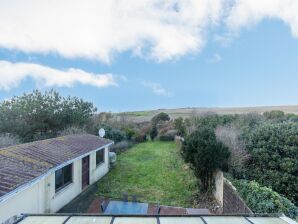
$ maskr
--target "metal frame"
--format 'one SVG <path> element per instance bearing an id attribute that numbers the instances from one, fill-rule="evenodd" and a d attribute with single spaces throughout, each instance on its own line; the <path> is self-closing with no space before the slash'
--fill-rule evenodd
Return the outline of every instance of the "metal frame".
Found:
<path id="1" fill-rule="evenodd" d="M 249 223 L 253 224 L 255 223 L 248 219 L 250 217 L 270 217 L 279 218 L 283 215 L 278 213 L 266 214 L 223 214 L 219 215 L 215 214 L 197 215 L 198 214 L 182 215 L 162 215 L 158 214 L 154 215 L 136 214 L 129 215 L 131 214 L 114 214 L 116 215 L 110 214 L 91 214 L 87 213 L 79 214 L 57 213 L 59 214 L 21 214 L 23 215 L 21 219 L 17 220 L 14 224 L 20 223 L 22 221 L 26 218 L 32 216 L 40 216 L 44 217 L 49 216 L 47 217 L 56 216 L 65 216 L 69 217 L 63 222 L 63 224 L 67 224 L 68 220 L 72 217 L 111 217 L 111 221 L 110 224 L 114 223 L 115 218 L 122 218 L 120 217 L 127 218 L 156 218 L 157 224 L 160 224 L 160 218 L 165 217 L 175 217 L 185 218 L 192 217 L 199 218 L 204 222 L 202 223 L 207 224 L 207 221 L 203 218 L 206 217 L 241 217 L 247 220 Z"/>

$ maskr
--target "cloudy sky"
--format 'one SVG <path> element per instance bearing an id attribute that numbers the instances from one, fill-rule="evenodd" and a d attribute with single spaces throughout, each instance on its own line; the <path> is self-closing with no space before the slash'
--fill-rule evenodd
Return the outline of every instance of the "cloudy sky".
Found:
<path id="1" fill-rule="evenodd" d="M 106 1 L 88 0 L 0 0 L 0 100 L 31 91 L 36 88 L 41 90 L 56 89 L 63 95 L 75 95 L 92 102 L 102 111 L 124 111 L 163 108 L 192 107 L 210 107 L 280 105 L 298 104 L 298 0 L 292 0 L 112 0 Z"/>

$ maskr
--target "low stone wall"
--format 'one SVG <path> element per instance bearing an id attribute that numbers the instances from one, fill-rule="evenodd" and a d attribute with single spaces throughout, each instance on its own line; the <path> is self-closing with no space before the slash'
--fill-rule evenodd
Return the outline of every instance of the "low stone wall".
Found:
<path id="1" fill-rule="evenodd" d="M 251 214 L 253 213 L 246 204 L 242 198 L 238 194 L 236 189 L 228 180 L 224 179 L 223 184 L 223 214 L 240 214 L 238 213 L 245 214 Z"/>

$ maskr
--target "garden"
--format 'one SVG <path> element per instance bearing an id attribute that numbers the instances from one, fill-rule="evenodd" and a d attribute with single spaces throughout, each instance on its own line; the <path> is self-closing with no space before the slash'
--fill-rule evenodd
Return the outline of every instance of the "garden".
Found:
<path id="1" fill-rule="evenodd" d="M 116 164 L 106 176 L 99 181 L 98 186 L 98 195 L 110 198 L 121 198 L 124 192 L 130 195 L 135 195 L 139 196 L 141 202 L 158 203 L 165 205 L 184 207 L 194 207 L 194 198 L 198 191 L 197 181 L 193 173 L 189 168 L 184 166 L 184 162 L 177 147 L 173 142 L 149 141 L 149 142 L 137 144 L 130 149 L 118 155 Z"/>

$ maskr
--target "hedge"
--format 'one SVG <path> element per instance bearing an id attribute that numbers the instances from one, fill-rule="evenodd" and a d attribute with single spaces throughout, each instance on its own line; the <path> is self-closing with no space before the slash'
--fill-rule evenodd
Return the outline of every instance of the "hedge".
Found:
<path id="1" fill-rule="evenodd" d="M 283 213 L 289 217 L 298 220 L 298 208 L 288 199 L 280 195 L 274 191 L 270 188 L 261 186 L 255 181 L 238 180 L 233 179 L 232 181 L 233 185 L 237 188 L 237 190 L 248 206 L 254 213 Z"/>

